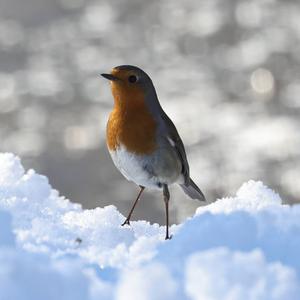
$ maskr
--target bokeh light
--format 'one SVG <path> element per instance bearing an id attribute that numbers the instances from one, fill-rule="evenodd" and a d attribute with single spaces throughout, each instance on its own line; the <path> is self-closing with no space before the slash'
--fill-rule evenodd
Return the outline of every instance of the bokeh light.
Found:
<path id="1" fill-rule="evenodd" d="M 288 203 L 299 201 L 300 197 L 297 181 L 300 165 L 300 96 L 299 66 L 300 62 L 300 3 L 294 0 L 286 1 L 267 0 L 243 1 L 202 0 L 167 1 L 49 0 L 38 1 L 0 0 L 0 151 L 11 151 L 21 156 L 26 167 L 33 167 L 50 178 L 51 183 L 64 194 L 88 207 L 115 204 L 124 214 L 135 195 L 135 187 L 124 180 L 115 169 L 106 150 L 105 139 L 106 121 L 113 104 L 108 83 L 98 75 L 120 64 L 134 64 L 144 69 L 152 78 L 162 105 L 177 127 L 186 146 L 192 176 L 210 200 L 231 194 L 246 180 L 259 179 L 280 193 Z M 145 193 L 145 205 L 137 208 L 136 216 L 163 223 L 163 207 L 159 193 Z M 192 213 L 199 203 L 187 200 L 178 188 L 170 190 L 174 204 L 172 208 L 177 214 L 176 222 Z"/>

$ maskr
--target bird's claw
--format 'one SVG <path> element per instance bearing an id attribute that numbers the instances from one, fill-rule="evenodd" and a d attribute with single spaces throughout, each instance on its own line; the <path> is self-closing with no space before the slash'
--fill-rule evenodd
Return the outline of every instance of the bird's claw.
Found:
<path id="1" fill-rule="evenodd" d="M 174 235 L 167 235 L 165 238 L 165 240 L 171 240 L 173 236 Z"/>
<path id="2" fill-rule="evenodd" d="M 128 219 L 127 218 L 121 226 L 129 225 L 130 227 L 130 220 Z"/>

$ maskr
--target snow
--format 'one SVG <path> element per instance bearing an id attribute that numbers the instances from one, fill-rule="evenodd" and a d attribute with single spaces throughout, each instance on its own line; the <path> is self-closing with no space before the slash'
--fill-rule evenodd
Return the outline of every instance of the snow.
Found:
<path id="1" fill-rule="evenodd" d="M 165 227 L 143 221 L 132 222 L 132 226 L 120 226 L 125 219 L 113 205 L 91 210 L 85 210 L 61 196 L 50 185 L 47 178 L 30 170 L 26 172 L 22 166 L 20 159 L 12 154 L 1 153 L 0 160 L 0 300 L 77 299 L 115 299 L 119 300 L 176 299 L 234 300 L 239 299 L 297 299 L 300 292 L 300 205 L 289 206 L 281 204 L 280 196 L 260 182 L 250 181 L 243 184 L 234 197 L 224 198 L 204 207 L 199 207 L 194 216 L 183 223 L 171 226 L 172 240 L 164 241 Z"/>
<path id="2" fill-rule="evenodd" d="M 297 278 L 295 271 L 279 263 L 267 263 L 261 250 L 254 250 L 248 253 L 236 252 L 232 252 L 225 248 L 218 248 L 212 250 L 196 253 L 188 258 L 186 266 L 186 281 L 185 288 L 188 295 L 193 299 L 229 299 L 233 300 L 246 299 L 295 299 L 299 293 Z"/>

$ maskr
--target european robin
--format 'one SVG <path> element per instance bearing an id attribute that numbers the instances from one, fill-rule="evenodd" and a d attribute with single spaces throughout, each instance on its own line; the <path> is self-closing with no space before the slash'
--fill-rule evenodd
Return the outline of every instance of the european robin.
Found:
<path id="1" fill-rule="evenodd" d="M 124 65 L 113 68 L 110 74 L 100 74 L 110 81 L 112 93 L 114 100 L 114 106 L 107 123 L 106 138 L 108 148 L 113 161 L 115 165 L 127 180 L 132 181 L 140 187 L 139 193 L 125 221 L 122 225 L 130 225 L 130 219 L 136 205 L 141 195 L 145 188 L 157 188 L 162 189 L 165 206 L 166 216 L 166 239 L 170 239 L 169 230 L 169 218 L 168 207 L 170 196 L 168 186 L 174 183 L 178 183 L 186 194 L 191 198 L 205 201 L 205 197 L 199 188 L 190 177 L 189 172 L 189 166 L 184 146 L 182 141 L 173 123 L 161 107 L 153 84 L 151 79 L 144 71 L 137 67 L 128 65 Z"/>

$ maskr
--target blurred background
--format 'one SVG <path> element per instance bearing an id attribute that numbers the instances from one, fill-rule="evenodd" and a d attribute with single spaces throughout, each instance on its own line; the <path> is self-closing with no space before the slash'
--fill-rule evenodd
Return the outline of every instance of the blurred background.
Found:
<path id="1" fill-rule="evenodd" d="M 145 1 L 135 0 L 0 0 L 0 151 L 14 152 L 21 157 L 26 168 L 32 168 L 49 177 L 51 185 L 72 201 L 79 202 L 86 208 L 114 204 L 124 215 L 128 212 L 138 191 L 134 184 L 126 181 L 114 167 L 105 146 L 105 125 L 113 103 L 109 85 L 99 74 L 121 64 L 134 64 L 145 70 L 152 78 L 163 108 L 173 120 L 186 146 L 192 176 L 211 202 L 219 197 L 234 195 L 242 183 L 251 179 L 260 180 L 280 193 L 284 201 L 291 204 L 300 200 L 300 77 L 300 1 L 256 0 L 252 1 L 228 0 Z M 164 206 L 160 192 L 147 191 L 134 213 L 134 219 L 146 219 L 152 222 L 164 223 Z M 200 202 L 187 199 L 179 188 L 172 187 L 171 222 L 178 222 L 192 214 Z"/>

